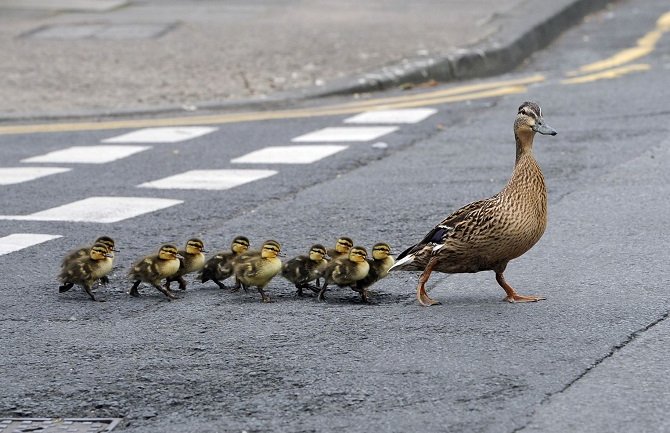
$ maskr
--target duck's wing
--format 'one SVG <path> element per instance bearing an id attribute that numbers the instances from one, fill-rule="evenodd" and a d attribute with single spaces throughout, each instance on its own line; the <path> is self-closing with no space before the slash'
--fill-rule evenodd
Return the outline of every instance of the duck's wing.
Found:
<path id="1" fill-rule="evenodd" d="M 450 239 L 457 239 L 466 240 L 472 233 L 482 227 L 491 216 L 491 210 L 497 202 L 497 195 L 490 198 L 477 201 L 464 206 L 445 218 L 426 234 L 422 240 L 416 244 L 409 247 L 399 255 L 391 269 L 422 270 L 434 250 L 438 250 Z M 422 258 L 413 267 L 412 262 L 418 257 Z"/>

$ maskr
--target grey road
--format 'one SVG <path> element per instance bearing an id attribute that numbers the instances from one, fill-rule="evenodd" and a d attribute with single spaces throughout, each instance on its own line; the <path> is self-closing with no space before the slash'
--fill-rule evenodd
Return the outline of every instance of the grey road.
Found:
<path id="1" fill-rule="evenodd" d="M 374 97 L 399 98 L 374 104 L 406 109 L 430 108 L 417 123 L 353 124 L 346 120 L 367 109 L 360 99 L 352 110 L 340 108 L 346 100 L 318 101 L 340 107 L 330 115 L 315 115 L 319 107 L 298 107 L 305 116 L 278 114 L 274 120 L 203 121 L 198 130 L 179 129 L 175 134 L 200 133 L 181 142 L 149 142 L 135 135 L 140 127 L 0 135 L 2 167 L 55 167 L 69 170 L 1 187 L 0 247 L 8 249 L 7 236 L 22 233 L 61 236 L 0 256 L 3 271 L 0 295 L 0 415 L 7 417 L 123 417 L 125 422 L 115 430 L 133 432 L 299 431 L 478 432 L 670 432 L 667 266 L 670 141 L 670 85 L 670 9 L 665 1 L 620 2 L 571 31 L 512 74 L 487 80 Z M 337 236 L 348 235 L 363 246 L 387 240 L 398 253 L 458 206 L 496 193 L 505 184 L 515 159 L 512 124 L 518 105 L 526 99 L 540 102 L 546 122 L 559 131 L 558 137 L 536 137 L 535 151 L 549 185 L 549 227 L 539 245 L 508 266 L 507 278 L 521 293 L 547 296 L 536 304 L 507 304 L 491 273 L 431 277 L 430 294 L 443 305 L 424 309 L 413 299 L 417 274 L 396 273 L 374 286 L 370 305 L 362 305 L 350 290 L 333 290 L 326 303 L 296 296 L 287 282 L 274 279 L 267 290 L 276 302 L 262 305 L 257 294 L 239 294 L 194 282 L 172 303 L 147 286 L 139 299 L 129 298 L 126 271 L 133 260 L 168 241 L 183 245 L 190 236 L 202 236 L 210 252 L 227 248 L 234 235 L 246 234 L 257 247 L 266 239 L 279 239 L 288 257 L 306 252 L 312 243 L 334 244 Z M 92 303 L 79 288 L 59 296 L 55 279 L 62 254 L 105 233 L 115 238 L 120 249 L 109 286 L 97 289 L 106 302 Z M 314 146 L 314 163 L 263 163 L 257 151 L 297 145 Z M 352 142 L 332 135 L 310 141 L 307 135 L 323 128 L 395 127 Z M 221 170 L 235 169 L 236 181 L 251 173 L 264 177 L 222 190 Z M 96 159 L 113 152 L 125 155 L 105 163 L 73 163 L 74 158 Z M 281 148 L 272 158 L 295 158 L 290 148 Z M 117 146 L 87 153 L 76 147 Z M 158 125 L 157 119 L 144 119 L 144 126 Z M 57 151 L 70 149 L 59 163 Z"/>

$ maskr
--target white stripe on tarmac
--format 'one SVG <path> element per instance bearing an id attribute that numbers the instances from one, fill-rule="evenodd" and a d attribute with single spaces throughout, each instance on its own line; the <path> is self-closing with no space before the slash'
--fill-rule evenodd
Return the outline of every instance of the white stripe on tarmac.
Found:
<path id="1" fill-rule="evenodd" d="M 361 142 L 373 140 L 390 133 L 396 131 L 399 127 L 391 126 L 363 127 L 350 126 L 352 127 L 329 127 L 299 136 L 292 139 L 292 142 Z"/>
<path id="2" fill-rule="evenodd" d="M 254 181 L 275 175 L 277 172 L 273 170 L 222 169 L 215 170 L 194 170 L 175 175 L 138 185 L 138 187 L 145 188 L 170 189 L 188 189 L 211 190 L 225 190 Z"/>
<path id="3" fill-rule="evenodd" d="M 0 185 L 5 185 L 16 184 L 29 181 L 50 175 L 67 172 L 71 170 L 70 168 L 46 167 L 6 167 L 4 168 L 0 168 Z"/>
<path id="4" fill-rule="evenodd" d="M 16 233 L 0 238 L 0 255 L 4 255 L 35 245 L 54 239 L 62 237 L 61 235 L 38 234 L 26 233 Z"/>
<path id="5" fill-rule="evenodd" d="M 414 109 L 381 110 L 364 112 L 344 120 L 344 123 L 369 124 L 411 124 L 420 122 L 438 112 L 438 110 L 430 108 L 418 108 Z"/>
<path id="6" fill-rule="evenodd" d="M 75 146 L 33 157 L 28 158 L 20 161 L 26 163 L 69 163 L 100 164 L 115 161 L 143 151 L 152 148 L 148 146 L 114 145 L 96 145 L 94 146 Z"/>
<path id="7" fill-rule="evenodd" d="M 49 209 L 28 215 L 0 215 L 0 220 L 56 221 L 103 223 L 111 223 L 116 222 L 183 203 L 181 200 L 144 197 L 90 197 L 85 199 Z"/>
<path id="8" fill-rule="evenodd" d="M 165 127 L 147 128 L 134 131 L 128 133 L 102 140 L 103 143 L 172 143 L 184 141 L 208 134 L 219 129 L 215 127 L 205 127 L 195 126 L 193 127 Z"/>
<path id="9" fill-rule="evenodd" d="M 254 151 L 240 157 L 231 160 L 232 163 L 248 163 L 271 164 L 307 164 L 312 163 L 339 152 L 347 148 L 349 146 L 339 145 L 297 145 L 293 146 L 273 146 Z"/>

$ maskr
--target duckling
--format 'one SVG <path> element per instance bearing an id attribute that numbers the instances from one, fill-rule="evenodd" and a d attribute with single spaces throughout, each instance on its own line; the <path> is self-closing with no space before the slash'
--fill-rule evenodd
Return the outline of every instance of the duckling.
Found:
<path id="1" fill-rule="evenodd" d="M 239 255 L 233 262 L 234 274 L 241 285 L 246 291 L 248 287 L 255 286 L 258 290 L 262 297 L 262 302 L 270 302 L 270 298 L 263 290 L 270 280 L 281 271 L 282 265 L 281 260 L 277 257 L 281 252 L 281 247 L 279 243 L 273 240 L 269 240 L 264 243 L 260 252 L 251 252 Z"/>
<path id="2" fill-rule="evenodd" d="M 372 259 L 367 259 L 370 266 L 369 272 L 366 277 L 356 282 L 354 290 L 359 292 L 364 300 L 367 300 L 367 289 L 376 282 L 388 275 L 389 270 L 393 265 L 395 261 L 391 255 L 391 247 L 386 243 L 381 242 L 374 245 L 372 251 Z"/>
<path id="3" fill-rule="evenodd" d="M 205 255 L 202 253 L 205 252 L 203 241 L 197 238 L 192 238 L 187 241 L 185 249 L 178 252 L 184 258 L 180 260 L 179 270 L 174 276 L 166 278 L 165 288 L 170 291 L 170 283 L 173 281 L 178 281 L 180 290 L 186 290 L 186 282 L 183 277 L 185 275 L 190 273 L 199 271 L 204 267 L 205 261 Z"/>
<path id="4" fill-rule="evenodd" d="M 65 264 L 77 259 L 85 258 L 89 257 L 90 253 L 91 247 L 81 247 L 70 252 L 66 255 L 61 264 L 61 268 L 65 267 Z M 119 250 L 115 249 L 115 241 L 111 237 L 107 236 L 99 236 L 92 244 L 101 243 L 108 247 L 108 251 L 112 256 L 112 261 L 114 257 L 114 252 L 119 252 Z M 99 281 L 103 284 L 107 284 L 109 281 L 107 275 L 102 276 Z"/>
<path id="5" fill-rule="evenodd" d="M 367 251 L 364 247 L 356 246 L 350 249 L 348 256 L 340 256 L 330 261 L 323 271 L 324 283 L 318 294 L 318 300 L 323 301 L 325 298 L 325 294 L 328 284 L 334 283 L 341 287 L 355 285 L 356 282 L 366 277 L 369 271 L 370 266 L 367 260 Z M 361 294 L 362 300 L 368 300 Z"/>
<path id="6" fill-rule="evenodd" d="M 180 259 L 185 258 L 179 254 L 177 247 L 171 244 L 164 244 L 160 248 L 157 254 L 149 255 L 140 259 L 134 264 L 129 272 L 129 276 L 135 281 L 129 292 L 130 296 L 139 297 L 138 287 L 141 282 L 145 282 L 149 283 L 166 296 L 169 300 L 176 299 L 175 295 L 169 289 L 161 287 L 160 283 L 163 278 L 169 278 L 178 272 L 180 267 Z"/>
<path id="7" fill-rule="evenodd" d="M 325 258 L 327 253 L 325 247 L 320 244 L 315 244 L 310 249 L 308 255 L 301 255 L 294 258 L 285 263 L 282 268 L 282 276 L 296 285 L 298 296 L 303 296 L 303 288 L 312 288 L 309 283 L 318 279 L 322 270 L 324 269 L 328 262 Z M 318 291 L 318 287 L 312 290 Z"/>
<path id="8" fill-rule="evenodd" d="M 532 102 L 524 102 L 518 109 L 514 125 L 516 145 L 516 159 L 512 175 L 506 186 L 497 194 L 489 198 L 471 203 L 454 212 L 437 225 L 418 243 L 410 247 L 398 256 L 398 260 L 391 269 L 415 271 L 423 271 L 417 284 L 417 299 L 421 305 L 427 306 L 440 303 L 427 296 L 425 285 L 432 271 L 447 273 L 471 273 L 490 270 L 494 271 L 497 283 L 505 290 L 507 302 L 533 302 L 545 299 L 539 296 L 521 296 L 505 281 L 503 273 L 510 261 L 521 256 L 540 240 L 547 225 L 547 192 L 542 172 L 533 155 L 532 147 L 535 134 L 556 135 L 556 131 L 544 123 L 540 106 Z"/>
<path id="9" fill-rule="evenodd" d="M 59 278 L 63 284 L 59 288 L 59 294 L 70 290 L 76 284 L 81 285 L 94 302 L 96 299 L 91 290 L 95 282 L 108 274 L 112 270 L 113 262 L 113 255 L 106 244 L 100 243 L 95 243 L 89 250 L 88 256 L 84 257 L 79 257 L 69 253 L 63 264 Z"/>
<path id="10" fill-rule="evenodd" d="M 352 239 L 348 237 L 342 237 L 338 238 L 334 249 L 327 249 L 327 255 L 332 259 L 342 256 L 347 257 L 350 249 L 352 248 L 354 243 Z"/>
<path id="11" fill-rule="evenodd" d="M 247 251 L 250 244 L 248 238 L 241 236 L 237 236 L 232 242 L 230 252 L 220 252 L 208 259 L 198 277 L 202 283 L 211 280 L 215 282 L 219 288 L 224 289 L 227 287 L 220 281 L 222 281 L 233 275 L 233 269 L 230 263 L 233 258 Z"/>

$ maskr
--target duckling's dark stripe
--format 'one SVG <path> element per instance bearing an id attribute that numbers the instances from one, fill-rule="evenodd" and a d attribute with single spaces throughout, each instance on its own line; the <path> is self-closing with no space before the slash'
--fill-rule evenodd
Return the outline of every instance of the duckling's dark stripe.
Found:
<path id="1" fill-rule="evenodd" d="M 245 246 L 247 246 L 247 248 L 250 244 L 249 240 L 245 237 L 238 237 L 234 239 L 233 243 Z"/>

